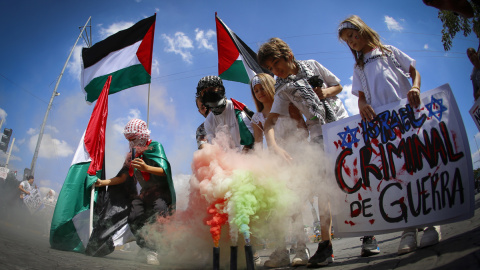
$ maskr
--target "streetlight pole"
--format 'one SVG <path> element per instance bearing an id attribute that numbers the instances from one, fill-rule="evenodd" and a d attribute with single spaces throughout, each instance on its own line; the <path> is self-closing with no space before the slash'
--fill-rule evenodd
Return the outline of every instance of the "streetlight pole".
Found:
<path id="1" fill-rule="evenodd" d="M 74 45 L 71 50 L 69 55 L 64 65 L 59 77 L 57 81 L 47 108 L 38 138 L 35 151 L 34 154 L 31 164 L 30 171 L 31 169 L 31 175 L 34 175 L 35 165 L 37 159 L 40 146 L 42 139 L 47 118 L 53 102 L 54 97 L 60 95 L 57 91 L 60 82 L 67 65 L 70 58 L 74 50 L 76 45 L 81 37 L 83 32 L 87 26 L 91 18 L 90 16 L 89 18 L 84 26 L 81 31 Z"/>

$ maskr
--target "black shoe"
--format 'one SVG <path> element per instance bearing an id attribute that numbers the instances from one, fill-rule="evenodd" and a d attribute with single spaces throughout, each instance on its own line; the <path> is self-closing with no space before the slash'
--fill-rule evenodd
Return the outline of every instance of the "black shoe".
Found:
<path id="1" fill-rule="evenodd" d="M 315 253 L 308 261 L 307 267 L 310 268 L 315 268 L 328 265 L 329 263 L 333 262 L 333 251 L 331 243 L 331 241 L 327 240 L 329 241 L 323 241 L 319 243 L 317 251 Z"/>
<path id="2" fill-rule="evenodd" d="M 361 249 L 361 256 L 363 257 L 367 257 L 373 255 L 379 254 L 380 252 L 380 250 L 375 237 L 373 236 L 365 236 L 359 240 L 363 240 L 363 241 Z"/>

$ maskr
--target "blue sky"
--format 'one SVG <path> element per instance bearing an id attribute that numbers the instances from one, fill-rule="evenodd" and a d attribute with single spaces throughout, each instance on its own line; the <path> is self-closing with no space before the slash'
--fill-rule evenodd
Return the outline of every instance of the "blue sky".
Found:
<path id="1" fill-rule="evenodd" d="M 177 182 L 184 187 L 191 169 L 192 154 L 196 150 L 195 131 L 204 118 L 197 112 L 194 100 L 195 90 L 198 80 L 205 75 L 218 75 L 215 24 L 215 12 L 241 38 L 255 51 L 270 37 L 280 37 L 290 45 L 297 59 L 316 59 L 341 79 L 344 90 L 340 95 L 351 115 L 358 113 L 356 99 L 350 95 L 353 57 L 345 44 L 339 42 L 335 32 L 339 22 L 355 13 L 380 34 L 385 44 L 394 45 L 417 60 L 417 66 L 422 78 L 422 92 L 449 82 L 457 101 L 467 132 L 475 168 L 480 166 L 476 142 L 478 131 L 468 112 L 473 104 L 473 95 L 470 77 L 472 66 L 465 54 L 467 47 L 478 47 L 478 40 L 472 35 L 468 37 L 457 36 L 450 51 L 444 52 L 441 40 L 442 25 L 436 9 L 425 6 L 421 0 L 391 1 L 302 1 L 149 1 L 145 0 L 91 1 L 15 1 L 8 0 L 0 2 L 0 106 L 0 117 L 6 120 L 1 128 L 11 128 L 16 139 L 8 167 L 21 173 L 31 164 L 40 128 L 57 79 L 82 26 L 92 16 L 92 37 L 94 43 L 157 12 L 154 46 L 149 122 L 152 138 L 163 144 Z M 80 87 L 80 49 L 84 44 L 82 39 L 78 44 L 58 88 L 60 95 L 54 98 L 36 165 L 35 178 L 38 186 L 60 190 L 83 132 L 87 125 L 93 106 L 87 105 Z M 107 134 L 107 177 L 115 176 L 122 164 L 129 145 L 120 132 L 131 117 L 147 119 L 147 85 L 110 95 Z M 245 103 L 248 107 L 255 109 L 248 85 L 224 80 L 227 95 Z M 0 164 L 5 164 L 6 154 L 0 152 Z"/>

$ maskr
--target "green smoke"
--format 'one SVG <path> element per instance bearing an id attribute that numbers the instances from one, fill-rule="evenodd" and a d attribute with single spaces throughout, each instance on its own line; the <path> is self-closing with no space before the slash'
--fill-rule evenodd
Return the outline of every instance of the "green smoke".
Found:
<path id="1" fill-rule="evenodd" d="M 232 207 L 229 207 L 230 224 L 238 228 L 239 232 L 243 234 L 246 239 L 250 239 L 251 229 L 251 222 L 258 220 L 263 220 L 267 221 L 271 216 L 280 214 L 286 216 L 288 209 L 287 205 L 292 201 L 287 198 L 291 198 L 292 191 L 288 190 L 284 184 L 278 181 L 274 181 L 272 177 L 263 177 L 250 171 L 240 170 L 235 170 L 232 176 L 231 191 L 231 195 L 229 203 Z"/>

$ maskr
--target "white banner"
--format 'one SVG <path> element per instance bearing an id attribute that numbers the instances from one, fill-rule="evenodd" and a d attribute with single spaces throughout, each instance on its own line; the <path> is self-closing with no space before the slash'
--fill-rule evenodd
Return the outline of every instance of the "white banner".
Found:
<path id="1" fill-rule="evenodd" d="M 6 180 L 9 170 L 8 168 L 4 167 L 0 167 L 0 178 L 4 180 Z"/>
<path id="2" fill-rule="evenodd" d="M 447 84 L 421 94 L 422 104 L 416 109 L 409 106 L 405 100 L 377 108 L 377 117 L 371 122 L 363 122 L 359 115 L 328 124 L 323 127 L 325 150 L 334 164 L 335 185 L 341 193 L 341 203 L 333 207 L 335 235 L 340 237 L 372 235 L 401 230 L 408 227 L 422 227 L 428 225 L 438 225 L 466 219 L 474 215 L 473 169 L 469 145 L 462 119 L 450 88 Z"/>
<path id="3" fill-rule="evenodd" d="M 43 200 L 41 197 L 41 196 L 37 189 L 33 189 L 33 187 L 30 191 L 30 194 L 25 196 L 23 200 L 30 212 L 32 214 L 39 210 L 40 210 L 41 207 L 44 207 Z"/>

